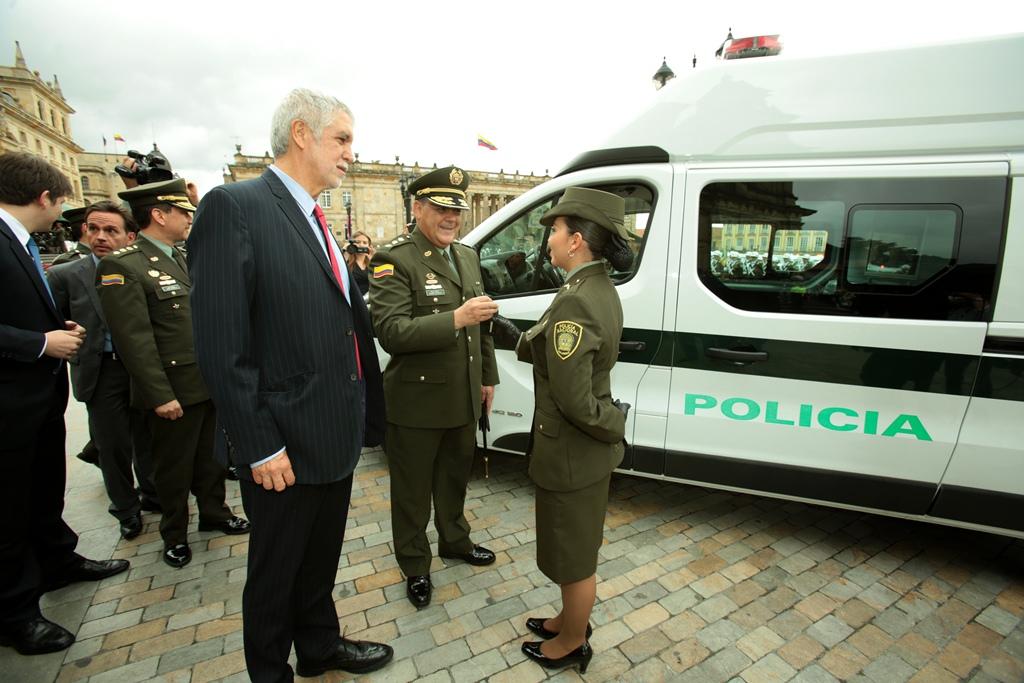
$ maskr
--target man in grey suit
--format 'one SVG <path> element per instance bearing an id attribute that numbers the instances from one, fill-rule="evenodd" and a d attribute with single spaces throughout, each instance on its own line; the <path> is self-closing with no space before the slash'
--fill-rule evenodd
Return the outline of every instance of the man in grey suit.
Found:
<path id="1" fill-rule="evenodd" d="M 71 383 L 75 398 L 87 405 L 90 430 L 99 452 L 99 464 L 110 503 L 109 512 L 120 521 L 121 536 L 130 540 L 142 531 L 141 509 L 158 507 L 156 493 L 150 478 L 149 439 L 142 416 L 130 408 L 130 377 L 115 350 L 103 314 L 96 287 L 96 267 L 101 258 L 134 242 L 138 228 L 130 213 L 115 203 L 105 200 L 92 205 L 86 210 L 84 231 L 93 250 L 85 257 L 50 269 L 47 275 L 56 306 L 66 318 L 79 321 L 89 332 L 77 356 L 70 364 Z M 140 486 L 136 491 L 132 469 L 133 461 Z"/>
<path id="2" fill-rule="evenodd" d="M 259 179 L 213 188 L 200 203 L 188 243 L 195 348 L 200 368 L 217 409 L 218 429 L 217 458 L 238 468 L 243 505 L 252 525 L 243 608 L 244 647 L 249 677 L 256 682 L 293 680 L 287 657 L 294 642 L 299 676 L 315 676 L 333 668 L 361 674 L 384 666 L 394 654 L 388 645 L 342 639 L 332 594 L 346 522 L 353 475 L 362 446 L 379 444 L 384 430 L 383 388 L 366 306 L 349 277 L 341 251 L 315 201 L 323 190 L 338 188 L 353 158 L 353 119 L 349 108 L 334 98 L 302 89 L 291 92 L 273 114 L 271 141 L 275 162 Z"/>

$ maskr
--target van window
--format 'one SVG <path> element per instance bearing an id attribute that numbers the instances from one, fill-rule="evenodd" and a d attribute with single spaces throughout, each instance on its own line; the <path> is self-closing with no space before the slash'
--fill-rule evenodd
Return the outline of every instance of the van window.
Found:
<path id="1" fill-rule="evenodd" d="M 546 243 L 551 230 L 540 223 L 540 218 L 561 198 L 559 193 L 544 200 L 521 213 L 478 244 L 485 291 L 492 297 L 508 297 L 555 289 L 563 283 L 566 273 L 550 263 Z M 637 252 L 629 271 L 610 271 L 611 278 L 617 283 L 626 281 L 637 271 L 654 203 L 654 193 L 646 186 L 637 183 L 611 184 L 594 188 L 622 195 L 625 199 L 625 225 L 635 238 L 630 246 Z"/>
<path id="2" fill-rule="evenodd" d="M 813 180 L 711 183 L 700 191 L 698 276 L 720 299 L 737 308 L 754 311 L 921 319 L 986 320 L 991 310 L 995 272 L 1005 219 L 1006 178 Z"/>

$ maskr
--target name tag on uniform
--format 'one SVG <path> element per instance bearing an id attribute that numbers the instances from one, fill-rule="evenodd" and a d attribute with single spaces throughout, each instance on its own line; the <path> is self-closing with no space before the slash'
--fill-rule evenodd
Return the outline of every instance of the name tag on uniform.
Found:
<path id="1" fill-rule="evenodd" d="M 443 285 L 439 284 L 434 285 L 428 284 L 425 287 L 425 291 L 427 295 L 434 296 L 442 296 L 446 294 L 445 290 Z"/>
<path id="2" fill-rule="evenodd" d="M 161 290 L 165 292 L 171 292 L 176 291 L 181 289 L 181 285 L 175 282 L 170 282 L 172 283 L 162 285 Z"/>

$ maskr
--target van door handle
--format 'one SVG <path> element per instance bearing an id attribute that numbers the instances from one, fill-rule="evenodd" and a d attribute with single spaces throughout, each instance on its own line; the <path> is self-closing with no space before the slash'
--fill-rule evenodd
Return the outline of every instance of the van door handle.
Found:
<path id="1" fill-rule="evenodd" d="M 646 348 L 646 343 L 642 341 L 620 341 L 619 346 L 619 352 L 628 351 L 644 351 Z"/>
<path id="2" fill-rule="evenodd" d="M 769 355 L 767 351 L 739 350 L 712 347 L 705 350 L 705 355 L 709 357 L 732 361 L 739 364 L 765 361 L 769 360 Z"/>

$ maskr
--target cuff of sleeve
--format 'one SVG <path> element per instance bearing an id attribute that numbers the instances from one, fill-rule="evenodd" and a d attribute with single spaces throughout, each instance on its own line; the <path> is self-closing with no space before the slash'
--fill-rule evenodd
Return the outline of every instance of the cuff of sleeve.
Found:
<path id="1" fill-rule="evenodd" d="M 253 469 L 272 460 L 276 458 L 286 451 L 286 447 L 282 447 L 282 448 L 273 454 L 257 462 L 250 464 L 250 468 Z"/>

